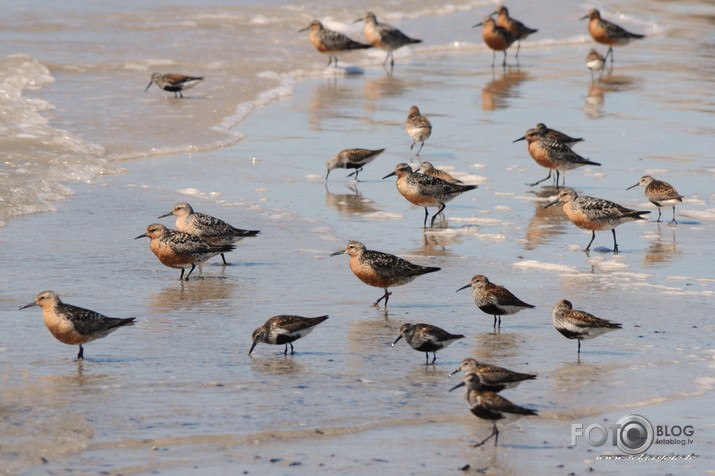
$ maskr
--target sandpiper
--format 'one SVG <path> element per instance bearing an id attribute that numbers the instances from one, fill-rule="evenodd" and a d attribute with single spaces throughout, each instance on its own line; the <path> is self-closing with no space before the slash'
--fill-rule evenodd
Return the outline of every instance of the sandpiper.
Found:
<path id="1" fill-rule="evenodd" d="M 601 166 L 601 164 L 590 160 L 581 156 L 572 150 L 569 146 L 562 142 L 549 136 L 546 129 L 533 128 L 526 131 L 525 135 L 513 141 L 514 143 L 522 140 L 526 140 L 529 153 L 537 164 L 549 169 L 549 174 L 545 178 L 533 183 L 526 185 L 535 186 L 551 178 L 552 171 L 556 171 L 556 186 L 558 189 L 560 172 L 587 165 Z"/>
<path id="2" fill-rule="evenodd" d="M 168 229 L 164 225 L 156 223 L 148 226 L 146 233 L 139 235 L 135 239 L 146 237 L 150 238 L 150 248 L 162 264 L 172 268 L 181 269 L 180 280 L 184 279 L 185 268 L 191 267 L 185 278 L 187 282 L 197 263 L 201 263 L 218 254 L 231 251 L 236 247 L 232 245 L 219 245 L 211 244 L 199 237 L 188 233 Z"/>
<path id="3" fill-rule="evenodd" d="M 555 329 L 568 339 L 578 339 L 578 353 L 580 353 L 581 344 L 581 340 L 594 338 L 608 332 L 621 328 L 622 324 L 613 322 L 609 320 L 596 317 L 582 310 L 574 310 L 571 302 L 562 298 L 554 305 L 552 316 L 552 322 Z"/>
<path id="4" fill-rule="evenodd" d="M 63 303 L 54 291 L 46 290 L 37 295 L 34 301 L 19 308 L 23 309 L 34 306 L 41 306 L 43 313 L 43 319 L 46 326 L 57 340 L 68 345 L 79 345 L 79 351 L 76 359 L 84 359 L 83 344 L 105 337 L 120 327 L 133 324 L 136 318 L 118 318 L 108 317 L 97 312 Z"/>
<path id="5" fill-rule="evenodd" d="M 416 154 L 418 156 L 426 140 L 430 137 L 432 129 L 431 122 L 424 116 L 420 112 L 417 106 L 412 106 L 409 111 L 405 123 L 406 133 L 414 140 L 409 150 L 413 150 L 414 145 L 419 141 L 421 144 Z"/>
<path id="6" fill-rule="evenodd" d="M 592 82 L 596 81 L 595 80 L 594 75 L 594 71 L 599 71 L 599 80 L 600 80 L 604 70 L 606 62 L 604 56 L 602 55 L 593 48 L 591 48 L 585 59 L 586 66 L 591 72 Z"/>
<path id="7" fill-rule="evenodd" d="M 455 184 L 464 184 L 461 180 L 457 179 L 447 172 L 440 169 L 435 168 L 432 163 L 425 161 L 426 162 L 421 162 L 419 167 L 416 172 L 419 173 L 432 176 L 446 181 Z"/>
<path id="8" fill-rule="evenodd" d="M 537 411 L 516 405 L 503 397 L 493 392 L 486 390 L 478 374 L 470 372 L 465 374 L 463 382 L 450 389 L 450 391 L 465 385 L 465 399 L 467 400 L 470 411 L 479 418 L 491 421 L 493 426 L 493 431 L 489 436 L 480 442 L 474 445 L 475 448 L 481 446 L 488 440 L 495 436 L 495 446 L 497 446 L 499 431 L 496 425 L 496 421 L 504 419 L 514 420 L 520 416 L 527 415 L 538 415 Z"/>
<path id="9" fill-rule="evenodd" d="M 183 98 L 182 91 L 193 87 L 205 78 L 203 77 L 199 77 L 176 74 L 168 73 L 170 74 L 153 73 L 149 84 L 145 89 L 145 93 L 153 83 L 155 84 L 160 88 L 166 91 L 174 93 L 174 98 L 178 97 Z"/>
<path id="10" fill-rule="evenodd" d="M 337 54 L 343 52 L 352 50 L 372 48 L 372 45 L 364 44 L 353 40 L 338 32 L 324 28 L 321 22 L 317 20 L 313 20 L 306 28 L 299 30 L 299 33 L 310 29 L 309 37 L 312 44 L 319 52 L 327 54 L 329 57 L 328 67 L 334 62 L 334 67 L 338 67 L 338 61 Z"/>
<path id="11" fill-rule="evenodd" d="M 608 46 L 608 50 L 604 60 L 610 56 L 612 66 L 613 63 L 613 51 L 612 46 L 616 45 L 621 46 L 626 45 L 636 39 L 642 39 L 646 35 L 632 33 L 617 25 L 601 18 L 599 10 L 595 9 L 591 9 L 588 13 L 579 20 L 589 19 L 588 27 L 590 35 L 597 42 Z"/>
<path id="12" fill-rule="evenodd" d="M 383 66 L 390 60 L 390 65 L 394 67 L 394 58 L 393 51 L 407 45 L 423 42 L 419 39 L 414 39 L 409 37 L 399 30 L 385 23 L 378 22 L 375 14 L 371 12 L 366 12 L 363 18 L 359 18 L 354 22 L 364 21 L 364 33 L 367 40 L 372 46 L 385 50 L 387 53 Z"/>
<path id="13" fill-rule="evenodd" d="M 683 196 L 679 194 L 675 188 L 670 184 L 656 179 L 651 176 L 647 175 L 641 178 L 639 182 L 627 188 L 628 190 L 640 185 L 644 187 L 644 191 L 647 199 L 657 207 L 659 213 L 656 221 L 660 223 L 661 213 L 661 207 L 672 206 L 673 213 L 673 217 L 670 223 L 676 225 L 675 214 L 675 205 L 682 202 Z"/>
<path id="14" fill-rule="evenodd" d="M 512 371 L 508 369 L 498 366 L 480 363 L 476 360 L 472 358 L 466 358 L 461 363 L 459 368 L 449 374 L 450 377 L 461 371 L 468 373 L 474 373 L 478 375 L 485 391 L 499 392 L 505 389 L 513 389 L 521 383 L 527 380 L 537 379 L 536 374 L 521 373 Z"/>
<path id="15" fill-rule="evenodd" d="M 506 6 L 501 6 L 495 11 L 491 15 L 497 14 L 498 15 L 496 23 L 497 25 L 506 29 L 516 37 L 517 41 L 517 46 L 516 57 L 518 57 L 520 46 L 520 41 L 527 38 L 531 34 L 535 33 L 539 30 L 527 27 L 522 22 L 510 17 Z"/>
<path id="16" fill-rule="evenodd" d="M 493 52 L 493 60 L 491 66 L 494 67 L 496 51 L 503 51 L 504 56 L 502 66 L 506 68 L 506 50 L 518 39 L 510 31 L 503 27 L 497 25 L 492 17 L 486 17 L 483 21 L 477 24 L 473 25 L 473 27 L 483 26 L 482 37 L 484 42 Z"/>
<path id="17" fill-rule="evenodd" d="M 363 243 L 356 241 L 350 241 L 343 250 L 337 251 L 329 255 L 349 254 L 350 258 L 349 265 L 356 277 L 366 284 L 384 289 L 385 293 L 372 305 L 377 306 L 381 300 L 385 298 L 385 307 L 391 294 L 387 288 L 409 283 L 419 276 L 428 273 L 439 271 L 440 267 L 426 267 L 414 264 L 396 256 L 390 254 L 372 250 L 367 250 Z"/>
<path id="18" fill-rule="evenodd" d="M 456 292 L 471 287 L 473 288 L 472 296 L 476 305 L 481 311 L 494 317 L 494 321 L 493 325 L 495 329 L 500 329 L 502 315 L 512 315 L 524 309 L 536 307 L 521 300 L 504 287 L 490 282 L 486 276 L 480 275 L 475 275 L 468 284 L 458 289 Z"/>
<path id="19" fill-rule="evenodd" d="M 382 153 L 385 149 L 372 150 L 359 148 L 343 149 L 338 154 L 327 161 L 327 168 L 326 181 L 332 170 L 337 168 L 354 169 L 347 177 L 354 176 L 356 181 L 358 181 L 358 174 L 362 171 L 363 167 L 373 161 L 376 157 Z"/>
<path id="20" fill-rule="evenodd" d="M 284 355 L 287 355 L 289 344 L 291 351 L 291 355 L 295 354 L 292 342 L 307 335 L 319 324 L 326 320 L 330 316 L 326 315 L 315 317 L 305 317 L 294 315 L 278 315 L 267 320 L 262 326 L 255 329 L 252 335 L 252 343 L 248 355 L 251 355 L 255 347 L 258 343 L 262 343 L 276 345 L 285 345 L 284 351 Z"/>
<path id="21" fill-rule="evenodd" d="M 398 190 L 406 200 L 415 205 L 424 207 L 425 213 L 423 226 L 426 226 L 427 219 L 429 214 L 428 207 L 439 207 L 437 212 L 433 216 L 431 222 L 433 228 L 436 217 L 445 209 L 447 203 L 457 196 L 467 191 L 477 189 L 478 185 L 464 185 L 451 183 L 433 176 L 415 173 L 409 165 L 405 163 L 398 164 L 393 172 L 383 177 L 383 179 L 397 175 L 396 185 Z"/>
<path id="22" fill-rule="evenodd" d="M 535 127 L 538 131 L 542 132 L 544 136 L 550 138 L 555 139 L 571 148 L 579 142 L 584 141 L 584 138 L 578 138 L 572 137 L 564 133 L 554 129 L 549 128 L 543 123 L 538 123 Z"/>
<path id="23" fill-rule="evenodd" d="M 246 237 L 253 237 L 261 232 L 258 230 L 247 230 L 236 228 L 229 224 L 219 219 L 212 216 L 200 213 L 194 212 L 192 207 L 186 202 L 181 202 L 176 204 L 171 211 L 158 217 L 161 218 L 173 215 L 177 217 L 176 222 L 176 228 L 178 231 L 188 233 L 199 237 L 211 244 L 222 245 L 235 243 Z M 225 266 L 227 263 L 224 254 L 221 252 L 221 257 Z"/>
<path id="24" fill-rule="evenodd" d="M 429 358 L 429 352 L 433 352 L 433 358 L 431 364 L 434 364 L 436 360 L 436 351 L 445 348 L 457 340 L 464 338 L 464 335 L 452 334 L 434 325 L 420 323 L 416 324 L 405 323 L 400 328 L 400 334 L 391 345 L 394 346 L 400 339 L 404 338 L 411 347 L 416 350 L 425 353 L 426 359 L 426 365 L 430 365 Z"/>
<path id="25" fill-rule="evenodd" d="M 630 209 L 616 203 L 603 199 L 586 196 L 579 196 L 575 190 L 567 188 L 560 191 L 557 199 L 545 206 L 547 208 L 560 202 L 563 204 L 563 211 L 572 223 L 580 228 L 592 231 L 592 237 L 584 251 L 588 252 L 595 237 L 595 231 L 608 230 L 612 231 L 614 242 L 614 254 L 618 253 L 615 228 L 620 224 L 641 219 L 646 219 L 642 216 L 651 212 Z"/>

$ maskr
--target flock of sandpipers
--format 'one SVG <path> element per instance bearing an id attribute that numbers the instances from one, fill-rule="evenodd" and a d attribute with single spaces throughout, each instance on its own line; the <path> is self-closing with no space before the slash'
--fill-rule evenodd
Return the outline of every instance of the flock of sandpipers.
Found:
<path id="1" fill-rule="evenodd" d="M 232 251 L 239 240 L 258 235 L 259 231 L 236 228 L 217 218 L 194 211 L 188 203 L 177 203 L 171 211 L 159 217 L 176 216 L 175 231 L 159 223 L 150 224 L 139 238 L 149 237 L 151 250 L 163 265 L 181 270 L 179 280 L 188 280 L 197 265 L 219 254 L 226 265 L 225 253 Z M 492 421 L 493 432 L 475 447 L 494 437 L 496 446 L 499 433 L 495 422 L 509 416 L 536 415 L 537 411 L 516 405 L 497 393 L 537 377 L 482 363 L 468 357 L 452 375 L 461 370 L 465 372 L 463 382 L 452 389 L 464 386 L 469 409 L 477 417 Z M 84 358 L 83 344 L 104 337 L 120 327 L 133 324 L 135 318 L 111 318 L 93 311 L 63 303 L 54 291 L 42 291 L 32 303 L 21 307 L 41 306 L 45 325 L 60 342 L 79 346 L 78 359 Z M 437 208 L 429 224 L 432 228 L 450 200 L 478 186 L 467 184 L 423 161 L 417 171 L 406 163 L 400 163 L 385 178 L 395 175 L 398 192 L 409 202 L 425 209 L 423 226 L 427 226 L 430 208 Z M 419 276 L 438 271 L 438 267 L 420 266 L 393 255 L 368 249 L 360 241 L 350 241 L 345 248 L 330 255 L 348 254 L 350 270 L 365 284 L 383 289 L 384 293 L 374 304 L 387 306 L 391 293 L 388 288 L 409 283 Z M 361 19 L 368 44 L 357 42 L 340 33 L 325 28 L 317 19 L 302 31 L 310 30 L 310 40 L 317 50 L 329 56 L 328 66 L 337 64 L 337 54 L 351 50 L 376 47 L 388 51 L 383 66 L 394 66 L 393 50 L 422 41 L 411 38 L 392 26 L 379 22 L 373 13 L 368 12 Z M 648 211 L 632 210 L 610 201 L 581 195 L 565 187 L 547 207 L 562 202 L 564 214 L 577 226 L 593 232 L 585 251 L 589 250 L 597 230 L 612 230 L 615 254 L 619 251 L 614 228 L 623 223 L 641 219 Z M 537 163 L 550 170 L 548 177 L 528 185 L 533 186 L 551 178 L 554 171 L 557 190 L 561 173 L 585 165 L 600 166 L 571 149 L 581 140 L 539 124 L 514 141 L 526 140 L 530 154 Z M 271 318 L 253 332 L 249 356 L 258 343 L 285 345 L 283 354 L 294 353 L 293 342 L 309 333 L 329 316 L 307 317 L 281 314 Z M 461 289 L 472 288 L 473 301 L 481 311 L 494 317 L 493 330 L 500 331 L 501 317 L 534 307 L 518 298 L 505 287 L 491 282 L 486 276 L 476 275 Z M 582 341 L 619 328 L 620 324 L 574 309 L 569 300 L 561 299 L 553 307 L 552 318 L 554 328 L 568 339 L 577 339 L 579 355 Z M 503 6 L 475 26 L 483 26 L 482 39 L 494 52 L 492 66 L 497 51 L 503 51 L 506 66 L 506 49 L 537 31 L 510 17 L 507 8 Z M 613 61 L 612 46 L 628 44 L 633 39 L 643 38 L 601 18 L 599 11 L 592 9 L 583 19 L 589 18 L 588 29 L 594 41 L 610 46 L 605 57 L 592 49 L 586 60 L 587 67 L 602 74 L 608 57 Z M 465 335 L 450 333 L 434 325 L 405 323 L 393 345 L 403 338 L 415 350 L 425 353 L 425 364 L 435 364 L 437 352 Z M 674 207 L 671 224 L 675 224 L 675 205 L 683 199 L 670 184 L 645 176 L 630 188 L 643 185 L 647 199 L 657 206 L 660 220 L 662 207 Z M 352 175 L 357 181 L 359 172 L 385 150 L 347 149 L 328 160 L 326 179 L 335 168 L 353 169 Z M 413 141 L 410 150 L 418 143 L 417 157 L 433 129 L 429 120 L 413 105 L 404 124 L 406 131 Z M 145 91 L 153 84 L 182 98 L 182 91 L 198 84 L 204 77 L 154 73 Z"/>

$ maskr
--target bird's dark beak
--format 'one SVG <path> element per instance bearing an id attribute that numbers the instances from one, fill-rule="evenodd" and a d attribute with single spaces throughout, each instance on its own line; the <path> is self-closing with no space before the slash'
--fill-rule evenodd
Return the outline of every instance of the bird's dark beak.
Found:
<path id="1" fill-rule="evenodd" d="M 146 92 L 153 83 L 153 81 L 150 81 L 150 82 L 147 87 L 146 87 L 144 92 Z"/>
<path id="2" fill-rule="evenodd" d="M 173 215 L 173 211 L 166 213 L 158 217 L 159 218 L 163 218 L 168 216 Z"/>
<path id="3" fill-rule="evenodd" d="M 249 351 L 248 353 L 249 357 L 256 346 L 258 342 L 256 341 L 254 341 L 251 346 Z"/>
<path id="4" fill-rule="evenodd" d="M 392 343 L 393 348 L 397 342 L 401 339 L 402 339 L 402 335 L 398 336 L 396 340 Z"/>
<path id="5" fill-rule="evenodd" d="M 526 136 L 523 136 L 513 141 L 513 143 L 523 140 L 527 139 L 526 138 Z"/>
<path id="6" fill-rule="evenodd" d="M 329 254 L 330 257 L 342 254 L 343 254 L 347 251 L 344 249 L 342 250 L 337 251 Z"/>
<path id="7" fill-rule="evenodd" d="M 461 371 L 461 368 L 459 368 L 449 374 L 448 376 L 451 377 L 457 373 Z"/>
<path id="8" fill-rule="evenodd" d="M 460 387 L 465 386 L 465 384 L 463 380 L 462 382 L 456 385 L 449 390 L 449 392 L 450 392 Z"/>
<path id="9" fill-rule="evenodd" d="M 363 18 L 359 18 L 353 21 L 355 22 L 352 23 L 355 23 L 363 21 Z"/>
<path id="10" fill-rule="evenodd" d="M 585 19 L 589 18 L 589 14 L 586 14 L 586 15 L 580 18 L 579 21 L 581 21 Z"/>
<path id="11" fill-rule="evenodd" d="M 33 301 L 33 302 L 27 304 L 18 308 L 21 309 L 19 310 L 34 306 L 37 306 L 37 303 Z"/>
<path id="12" fill-rule="evenodd" d="M 544 206 L 544 208 L 548 208 L 558 203 L 559 203 L 560 200 L 557 198 L 555 201 L 551 202 Z"/>
<path id="13" fill-rule="evenodd" d="M 638 186 L 641 183 L 637 183 L 627 188 L 626 190 L 629 190 L 633 188 Z"/>
<path id="14" fill-rule="evenodd" d="M 310 29 L 310 26 L 303 28 L 297 31 L 300 32 L 298 33 L 306 31 Z"/>
<path id="15" fill-rule="evenodd" d="M 385 179 L 389 177 L 397 175 L 396 174 L 396 173 L 394 170 L 393 172 L 383 177 L 383 179 Z"/>
<path id="16" fill-rule="evenodd" d="M 149 237 L 147 233 L 144 233 L 144 234 L 138 236 L 134 239 L 144 238 L 145 237 Z"/>
<path id="17" fill-rule="evenodd" d="M 479 27 L 477 26 L 482 26 L 483 24 L 483 22 L 480 22 L 480 23 L 473 25 L 472 28 Z"/>
<path id="18" fill-rule="evenodd" d="M 471 283 L 469 284 L 468 284 L 462 287 L 455 291 L 456 292 L 458 292 L 464 289 L 471 287 Z"/>

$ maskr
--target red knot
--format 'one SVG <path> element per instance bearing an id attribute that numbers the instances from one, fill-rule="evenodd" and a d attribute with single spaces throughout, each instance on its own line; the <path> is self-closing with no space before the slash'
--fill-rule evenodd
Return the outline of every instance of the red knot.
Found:
<path id="1" fill-rule="evenodd" d="M 46 290 L 37 295 L 34 301 L 19 308 L 23 309 L 34 306 L 41 306 L 43 313 L 43 319 L 46 326 L 57 340 L 68 345 L 79 345 L 78 359 L 84 359 L 83 344 L 105 337 L 119 328 L 128 325 L 132 325 L 136 318 L 118 318 L 108 317 L 97 312 L 63 303 L 54 291 Z"/>
<path id="2" fill-rule="evenodd" d="M 602 55 L 593 48 L 591 48 L 585 59 L 586 66 L 591 72 L 592 83 L 595 82 L 594 71 L 599 71 L 599 80 L 600 80 L 604 70 L 606 62 L 604 56 Z"/>
<path id="3" fill-rule="evenodd" d="M 417 106 L 412 106 L 409 111 L 405 124 L 406 132 L 413 140 L 410 150 L 413 150 L 414 145 L 419 141 L 421 144 L 416 154 L 418 156 L 426 140 L 430 137 L 432 129 L 431 122 L 424 116 L 420 112 Z"/>
<path id="4" fill-rule="evenodd" d="M 358 181 L 358 175 L 362 170 L 364 166 L 370 163 L 386 149 L 381 149 L 373 150 L 358 148 L 346 149 L 341 151 L 335 156 L 331 158 L 327 161 L 327 168 L 326 181 L 332 170 L 337 168 L 354 169 L 347 177 L 354 176 L 356 181 Z"/>
<path id="5" fill-rule="evenodd" d="M 366 12 L 363 18 L 355 20 L 355 22 L 364 21 L 364 33 L 369 43 L 373 46 L 387 51 L 387 55 L 383 64 L 384 67 L 389 59 L 391 67 L 394 66 L 394 58 L 393 51 L 406 45 L 419 43 L 423 40 L 410 38 L 398 29 L 387 24 L 378 22 L 375 14 L 371 12 Z"/>
<path id="6" fill-rule="evenodd" d="M 604 61 L 610 56 L 612 66 L 613 63 L 613 51 L 612 46 L 622 46 L 627 44 L 636 39 L 642 39 L 646 35 L 632 33 L 617 25 L 609 21 L 602 19 L 598 9 L 592 9 L 583 17 L 579 20 L 589 19 L 588 27 L 590 35 L 597 42 L 608 46 L 608 50 L 605 56 Z"/>
<path id="7" fill-rule="evenodd" d="M 457 196 L 467 191 L 477 189 L 478 185 L 464 185 L 451 183 L 441 179 L 428 175 L 414 173 L 410 166 L 405 163 L 398 164 L 393 172 L 383 177 L 383 179 L 393 176 L 397 176 L 396 185 L 398 190 L 406 200 L 415 205 L 424 207 L 425 213 L 423 226 L 426 226 L 427 219 L 429 214 L 428 207 L 439 207 L 437 211 L 433 216 L 431 220 L 431 227 L 433 227 L 436 218 L 444 209 L 447 203 Z"/>
<path id="8" fill-rule="evenodd" d="M 676 225 L 675 214 L 675 208 L 676 204 L 681 203 L 683 198 L 671 184 L 656 179 L 651 176 L 647 175 L 641 178 L 639 182 L 627 188 L 628 190 L 640 185 L 644 187 L 644 191 L 647 199 L 652 203 L 658 207 L 658 217 L 656 221 L 660 223 L 661 213 L 661 208 L 668 206 L 672 206 L 673 213 L 673 217 L 670 223 Z"/>
<path id="9" fill-rule="evenodd" d="M 417 172 L 422 174 L 429 175 L 454 184 L 464 184 L 461 180 L 457 179 L 447 172 L 440 169 L 435 168 L 432 163 L 426 161 L 421 163 Z"/>
<path id="10" fill-rule="evenodd" d="M 552 321 L 554 328 L 564 336 L 569 339 L 578 339 L 578 352 L 580 355 L 581 340 L 594 338 L 608 332 L 621 328 L 622 324 L 613 322 L 609 320 L 596 317 L 582 310 L 574 310 L 571 302 L 564 299 L 558 301 L 553 308 Z"/>
<path id="11" fill-rule="evenodd" d="M 363 243 L 356 241 L 349 241 L 345 249 L 329 254 L 333 256 L 346 253 L 350 256 L 349 267 L 357 278 L 368 285 L 384 289 L 385 293 L 372 305 L 377 306 L 381 300 L 385 298 L 385 307 L 391 294 L 387 288 L 406 284 L 412 281 L 417 277 L 429 273 L 440 271 L 440 267 L 426 267 L 411 263 L 401 258 L 390 254 L 372 250 L 367 250 Z"/>
<path id="12" fill-rule="evenodd" d="M 544 134 L 544 136 L 554 139 L 566 145 L 571 148 L 579 142 L 584 141 L 584 138 L 578 138 L 572 137 L 564 133 L 554 129 L 549 128 L 543 123 L 539 123 L 535 126 L 535 130 L 536 129 Z"/>
<path id="13" fill-rule="evenodd" d="M 566 144 L 550 136 L 546 133 L 546 129 L 533 128 L 526 131 L 525 135 L 513 141 L 514 143 L 522 140 L 526 140 L 529 153 L 537 164 L 549 169 L 549 174 L 545 178 L 533 183 L 526 185 L 535 186 L 551 178 L 552 172 L 556 170 L 556 186 L 558 189 L 560 173 L 582 166 L 589 165 L 600 166 L 601 164 L 590 160 L 581 156 L 575 152 Z"/>
<path id="14" fill-rule="evenodd" d="M 505 28 L 498 26 L 492 17 L 486 17 L 483 21 L 473 26 L 474 27 L 483 26 L 482 37 L 484 42 L 493 52 L 492 68 L 494 67 L 496 51 L 503 51 L 504 57 L 502 66 L 506 68 L 506 51 L 518 38 Z"/>
<path id="15" fill-rule="evenodd" d="M 145 89 L 145 93 L 152 84 L 156 84 L 160 89 L 170 92 L 174 92 L 174 98 L 178 97 L 183 98 L 182 91 L 193 87 L 205 78 L 203 76 L 199 77 L 176 74 L 168 73 L 170 74 L 153 73 L 149 84 Z"/>
<path id="16" fill-rule="evenodd" d="M 513 420 L 521 416 L 528 415 L 538 415 L 537 411 L 517 405 L 495 393 L 491 391 L 486 390 L 478 374 L 471 372 L 465 374 L 463 382 L 453 387 L 450 391 L 463 386 L 465 387 L 465 398 L 472 413 L 479 418 L 491 421 L 493 426 L 493 431 L 489 436 L 480 442 L 474 445 L 475 448 L 481 446 L 494 436 L 497 447 L 499 431 L 496 425 L 496 421 L 501 420 Z"/>
<path id="17" fill-rule="evenodd" d="M 586 196 L 579 196 L 575 190 L 567 188 L 560 192 L 557 199 L 544 207 L 547 208 L 560 202 L 563 204 L 563 211 L 572 223 L 580 228 L 592 231 L 592 237 L 584 251 L 588 252 L 595 237 L 595 231 L 608 230 L 612 231 L 614 243 L 614 254 L 618 253 L 615 228 L 620 224 L 641 219 L 646 219 L 642 216 L 651 212 L 630 209 L 616 203 L 603 199 Z"/>
<path id="18" fill-rule="evenodd" d="M 219 219 L 209 215 L 194 212 L 192 207 L 186 202 L 176 203 L 172 211 L 158 217 L 161 218 L 173 215 L 177 217 L 176 222 L 176 229 L 181 232 L 192 234 L 214 245 L 223 245 L 236 243 L 246 237 L 253 237 L 261 232 L 258 230 L 247 230 L 236 228 L 229 224 Z M 225 266 L 227 263 L 224 254 L 221 252 L 221 257 Z"/>
<path id="19" fill-rule="evenodd" d="M 495 329 L 500 329 L 502 315 L 511 315 L 525 309 L 536 307 L 523 301 L 518 298 L 503 286 L 491 283 L 487 277 L 482 275 L 475 275 L 468 284 L 458 289 L 456 292 L 471 287 L 473 288 L 472 296 L 476 305 L 481 311 L 494 317 L 494 321 L 493 325 Z"/>
<path id="20" fill-rule="evenodd" d="M 420 323 L 416 324 L 405 323 L 400 328 L 400 334 L 392 344 L 393 348 L 400 339 L 404 338 L 410 346 L 417 351 L 424 352 L 426 357 L 426 365 L 430 365 L 429 358 L 429 352 L 433 353 L 432 365 L 436 360 L 436 351 L 440 350 L 445 348 L 457 340 L 464 338 L 464 335 L 452 334 L 434 325 Z"/>
<path id="21" fill-rule="evenodd" d="M 495 11 L 491 15 L 497 14 L 498 15 L 496 23 L 497 25 L 506 29 L 517 38 L 517 46 L 516 59 L 518 57 L 520 46 L 520 41 L 527 38 L 531 34 L 538 32 L 539 30 L 530 28 L 525 25 L 521 22 L 509 16 L 509 12 L 506 6 L 501 6 Z"/>
<path id="22" fill-rule="evenodd" d="M 309 37 L 312 44 L 319 52 L 327 54 L 329 57 L 328 67 L 334 62 L 334 67 L 338 67 L 338 61 L 337 54 L 351 50 L 372 48 L 372 45 L 365 44 L 357 42 L 338 32 L 324 28 L 321 22 L 317 20 L 313 20 L 306 28 L 299 30 L 299 33 L 310 29 Z"/>
<path id="23" fill-rule="evenodd" d="M 180 280 L 184 279 L 185 268 L 191 267 L 185 278 L 187 282 L 197 263 L 201 263 L 218 254 L 231 251 L 236 247 L 232 245 L 216 245 L 209 243 L 195 235 L 179 231 L 167 229 L 164 225 L 156 223 L 148 226 L 146 233 L 139 235 L 135 239 L 146 237 L 150 238 L 150 248 L 163 265 L 177 269 L 181 269 Z"/>
<path id="24" fill-rule="evenodd" d="M 294 315 L 278 315 L 267 320 L 262 326 L 255 329 L 252 335 L 252 343 L 248 355 L 250 355 L 258 343 L 262 343 L 276 345 L 285 345 L 284 351 L 284 355 L 287 355 L 289 344 L 292 356 L 294 353 L 293 342 L 307 335 L 319 324 L 326 320 L 330 316 L 326 315 L 315 317 L 305 317 Z"/>
<path id="25" fill-rule="evenodd" d="M 485 391 L 499 392 L 505 389 L 511 389 L 515 388 L 521 383 L 527 380 L 532 380 L 538 377 L 533 374 L 515 372 L 505 368 L 493 365 L 480 363 L 476 360 L 472 358 L 466 358 L 461 363 L 459 368 L 449 374 L 450 377 L 461 371 L 468 373 L 474 373 L 478 375 Z"/>

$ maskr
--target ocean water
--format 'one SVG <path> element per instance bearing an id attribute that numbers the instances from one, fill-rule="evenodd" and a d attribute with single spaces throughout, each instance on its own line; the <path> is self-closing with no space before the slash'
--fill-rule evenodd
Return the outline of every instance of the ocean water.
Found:
<path id="1" fill-rule="evenodd" d="M 473 25 L 496 8 L 496 2 L 368 3 L 356 10 L 339 1 L 315 5 L 276 1 L 257 4 L 170 2 L 35 2 L 7 5 L 0 30 L 0 242 L 4 272 L 0 280 L 0 467 L 4 474 L 110 473 L 208 474 L 228 471 L 267 474 L 363 473 L 442 474 L 463 468 L 495 474 L 623 473 L 700 473 L 712 468 L 712 436 L 715 194 L 713 188 L 712 6 L 706 2 L 510 3 L 511 14 L 541 31 L 523 43 L 518 65 L 509 51 L 509 69 L 490 68 L 491 56 Z M 568 222 L 559 207 L 542 208 L 557 192 L 551 185 L 524 186 L 545 176 L 517 138 L 539 121 L 586 140 L 574 149 L 602 165 L 567 172 L 566 183 L 581 192 L 652 212 L 648 222 L 624 224 L 616 229 L 621 253 L 613 256 L 611 233 L 598 232 L 589 256 L 581 251 L 591 236 Z M 180 200 L 240 227 L 261 230 L 259 237 L 241 242 L 224 268 L 216 258 L 195 271 L 195 281 L 178 282 L 178 271 L 161 266 L 138 235 L 170 209 Z M 540 376 L 503 395 L 541 413 L 500 427 L 500 447 L 471 448 L 492 429 L 469 413 L 461 392 L 447 392 L 459 379 L 446 377 L 467 356 Z M 607 425 L 630 413 L 642 414 L 656 425 L 694 425 L 693 446 L 653 445 L 649 454 L 699 454 L 699 459 L 664 463 L 598 461 L 605 449 L 570 443 L 571 423 Z M 349 53 L 334 71 L 298 30 L 315 18 L 360 40 L 361 24 L 351 23 L 368 9 L 424 43 L 397 51 L 394 73 L 385 74 L 382 51 Z M 76 349 L 56 342 L 43 326 L 38 308 L 16 310 L 45 288 L 57 291 L 64 301 L 114 316 L 137 316 L 137 325 L 85 346 L 86 361 L 75 362 Z M 438 227 L 422 230 L 423 210 L 409 205 L 395 190 L 394 178 L 382 180 L 399 163 L 423 159 L 480 188 L 450 201 Z M 383 291 L 363 285 L 350 273 L 346 256 L 327 257 L 350 240 L 443 270 L 394 289 L 387 311 L 369 306 Z M 593 45 L 580 18 L 593 5 L 606 17 L 649 38 L 616 50 L 614 71 L 593 84 L 583 58 Z M 261 345 L 248 357 L 251 331 L 271 316 L 286 313 L 332 316 L 284 358 L 281 347 Z M 575 344 L 551 328 L 551 307 L 562 297 L 595 315 L 624 323 L 623 329 L 583 343 L 579 360 Z M 468 290 L 454 293 L 475 274 L 485 274 L 537 308 L 503 318 L 501 333 L 492 333 L 491 318 L 475 308 Z M 440 353 L 433 367 L 403 342 L 391 347 L 403 322 L 427 322 L 468 336 Z M 671 183 L 686 197 L 676 210 L 679 225 L 653 222 L 657 212 L 639 189 L 624 190 L 646 173 Z M 387 148 L 353 183 L 337 168 L 325 182 L 326 159 L 347 147 Z M 143 93 L 153 71 L 204 75 L 206 79 L 179 100 L 153 86 Z M 435 127 L 419 158 L 411 154 L 403 123 L 410 105 L 418 105 Z"/>

